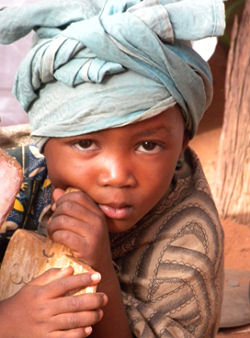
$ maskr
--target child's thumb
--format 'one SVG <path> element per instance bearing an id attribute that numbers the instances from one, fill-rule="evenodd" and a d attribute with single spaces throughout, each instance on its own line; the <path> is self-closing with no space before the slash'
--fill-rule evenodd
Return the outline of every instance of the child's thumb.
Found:
<path id="1" fill-rule="evenodd" d="M 65 191 L 63 189 L 59 188 L 55 188 L 52 195 L 54 203 L 55 202 L 56 202 L 58 198 L 60 198 L 63 194 L 64 196 Z"/>

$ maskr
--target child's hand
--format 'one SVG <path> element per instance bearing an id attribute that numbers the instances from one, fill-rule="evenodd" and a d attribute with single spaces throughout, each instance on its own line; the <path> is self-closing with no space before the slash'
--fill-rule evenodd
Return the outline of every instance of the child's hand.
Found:
<path id="1" fill-rule="evenodd" d="M 96 284 L 100 282 L 100 275 L 95 273 L 91 279 L 90 273 L 76 275 L 72 275 L 73 268 L 61 269 L 51 269 L 29 283 L 16 294 L 10 298 L 0 302 L 0 336 L 7 338 L 13 337 L 18 338 L 63 338 L 86 337 L 90 334 L 92 330 L 91 326 L 100 321 L 103 315 L 101 308 L 107 303 L 107 297 L 103 293 L 89 294 L 85 294 L 77 296 L 64 296 L 69 292 L 77 289 Z"/>
<path id="2" fill-rule="evenodd" d="M 53 206 L 54 212 L 48 224 L 48 233 L 51 239 L 64 245 L 71 249 L 75 257 L 79 258 L 96 270 L 101 272 L 103 274 L 104 271 L 109 271 L 113 268 L 110 248 L 108 231 L 105 217 L 103 213 L 91 198 L 83 192 L 79 191 L 66 193 L 60 189 L 56 189 L 53 195 L 55 202 Z"/>

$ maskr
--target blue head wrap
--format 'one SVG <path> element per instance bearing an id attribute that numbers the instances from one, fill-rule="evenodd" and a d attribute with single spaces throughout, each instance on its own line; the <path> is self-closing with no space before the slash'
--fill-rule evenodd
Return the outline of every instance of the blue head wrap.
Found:
<path id="1" fill-rule="evenodd" d="M 118 127 L 154 116 L 177 103 L 181 108 L 187 129 L 192 137 L 196 130 L 203 113 L 211 101 L 212 93 L 212 81 L 210 71 L 206 62 L 190 48 L 188 41 L 222 34 L 224 29 L 224 8 L 222 0 L 107 0 L 101 11 L 93 0 L 59 0 L 49 1 L 45 0 L 28 6 L 3 9 L 0 13 L 0 43 L 11 43 L 34 29 L 38 40 L 21 64 L 16 77 L 13 92 L 26 112 L 28 112 L 33 135 L 47 137 L 61 137 L 72 136 L 113 127 Z"/>

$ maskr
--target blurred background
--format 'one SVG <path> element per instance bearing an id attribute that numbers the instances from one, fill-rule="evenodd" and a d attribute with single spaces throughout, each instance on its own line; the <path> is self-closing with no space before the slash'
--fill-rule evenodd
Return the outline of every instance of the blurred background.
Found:
<path id="1" fill-rule="evenodd" d="M 28 122 L 27 115 L 23 111 L 19 104 L 12 95 L 12 87 L 16 71 L 21 61 L 26 54 L 30 47 L 31 43 L 31 33 L 30 35 L 10 45 L 0 45 L 0 111 L 0 126 L 4 126 L 9 125 L 26 123 Z M 18 5 L 22 5 L 24 3 L 31 3 L 36 0 L 0 0 L 0 8 L 5 7 L 9 7 Z"/>

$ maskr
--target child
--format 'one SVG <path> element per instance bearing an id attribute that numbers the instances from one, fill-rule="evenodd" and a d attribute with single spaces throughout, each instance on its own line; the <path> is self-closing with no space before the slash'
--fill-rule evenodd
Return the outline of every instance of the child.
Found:
<path id="1" fill-rule="evenodd" d="M 218 327 L 222 294 L 223 248 L 223 235 L 216 209 L 197 157 L 187 145 L 189 139 L 193 137 L 203 113 L 209 104 L 212 96 L 211 78 L 208 66 L 189 46 L 188 40 L 222 34 L 225 20 L 222 1 L 185 0 L 181 1 L 107 1 L 100 12 L 100 1 L 77 0 L 72 2 L 63 1 L 43 2 L 20 8 L 4 9 L 0 15 L 0 42 L 9 43 L 25 35 L 32 29 L 36 29 L 37 39 L 36 44 L 21 65 L 15 83 L 15 95 L 29 115 L 33 138 L 42 155 L 32 146 L 8 151 L 23 164 L 25 175 L 23 189 L 17 197 L 21 210 L 13 209 L 5 225 L 6 233 L 2 235 L 2 240 L 10 235 L 18 226 L 42 232 L 45 223 L 46 231 L 52 239 L 69 247 L 77 257 L 90 265 L 101 274 L 72 276 L 72 270 L 51 270 L 29 283 L 16 295 L 0 303 L 0 337 L 87 337 L 90 333 L 94 337 L 214 337 Z M 99 285 L 97 294 L 77 296 L 64 296 L 68 291 L 94 283 Z M 75 187 L 78 191 L 65 194 L 67 187 Z M 51 205 L 52 214 L 48 219 L 48 210 Z"/>

